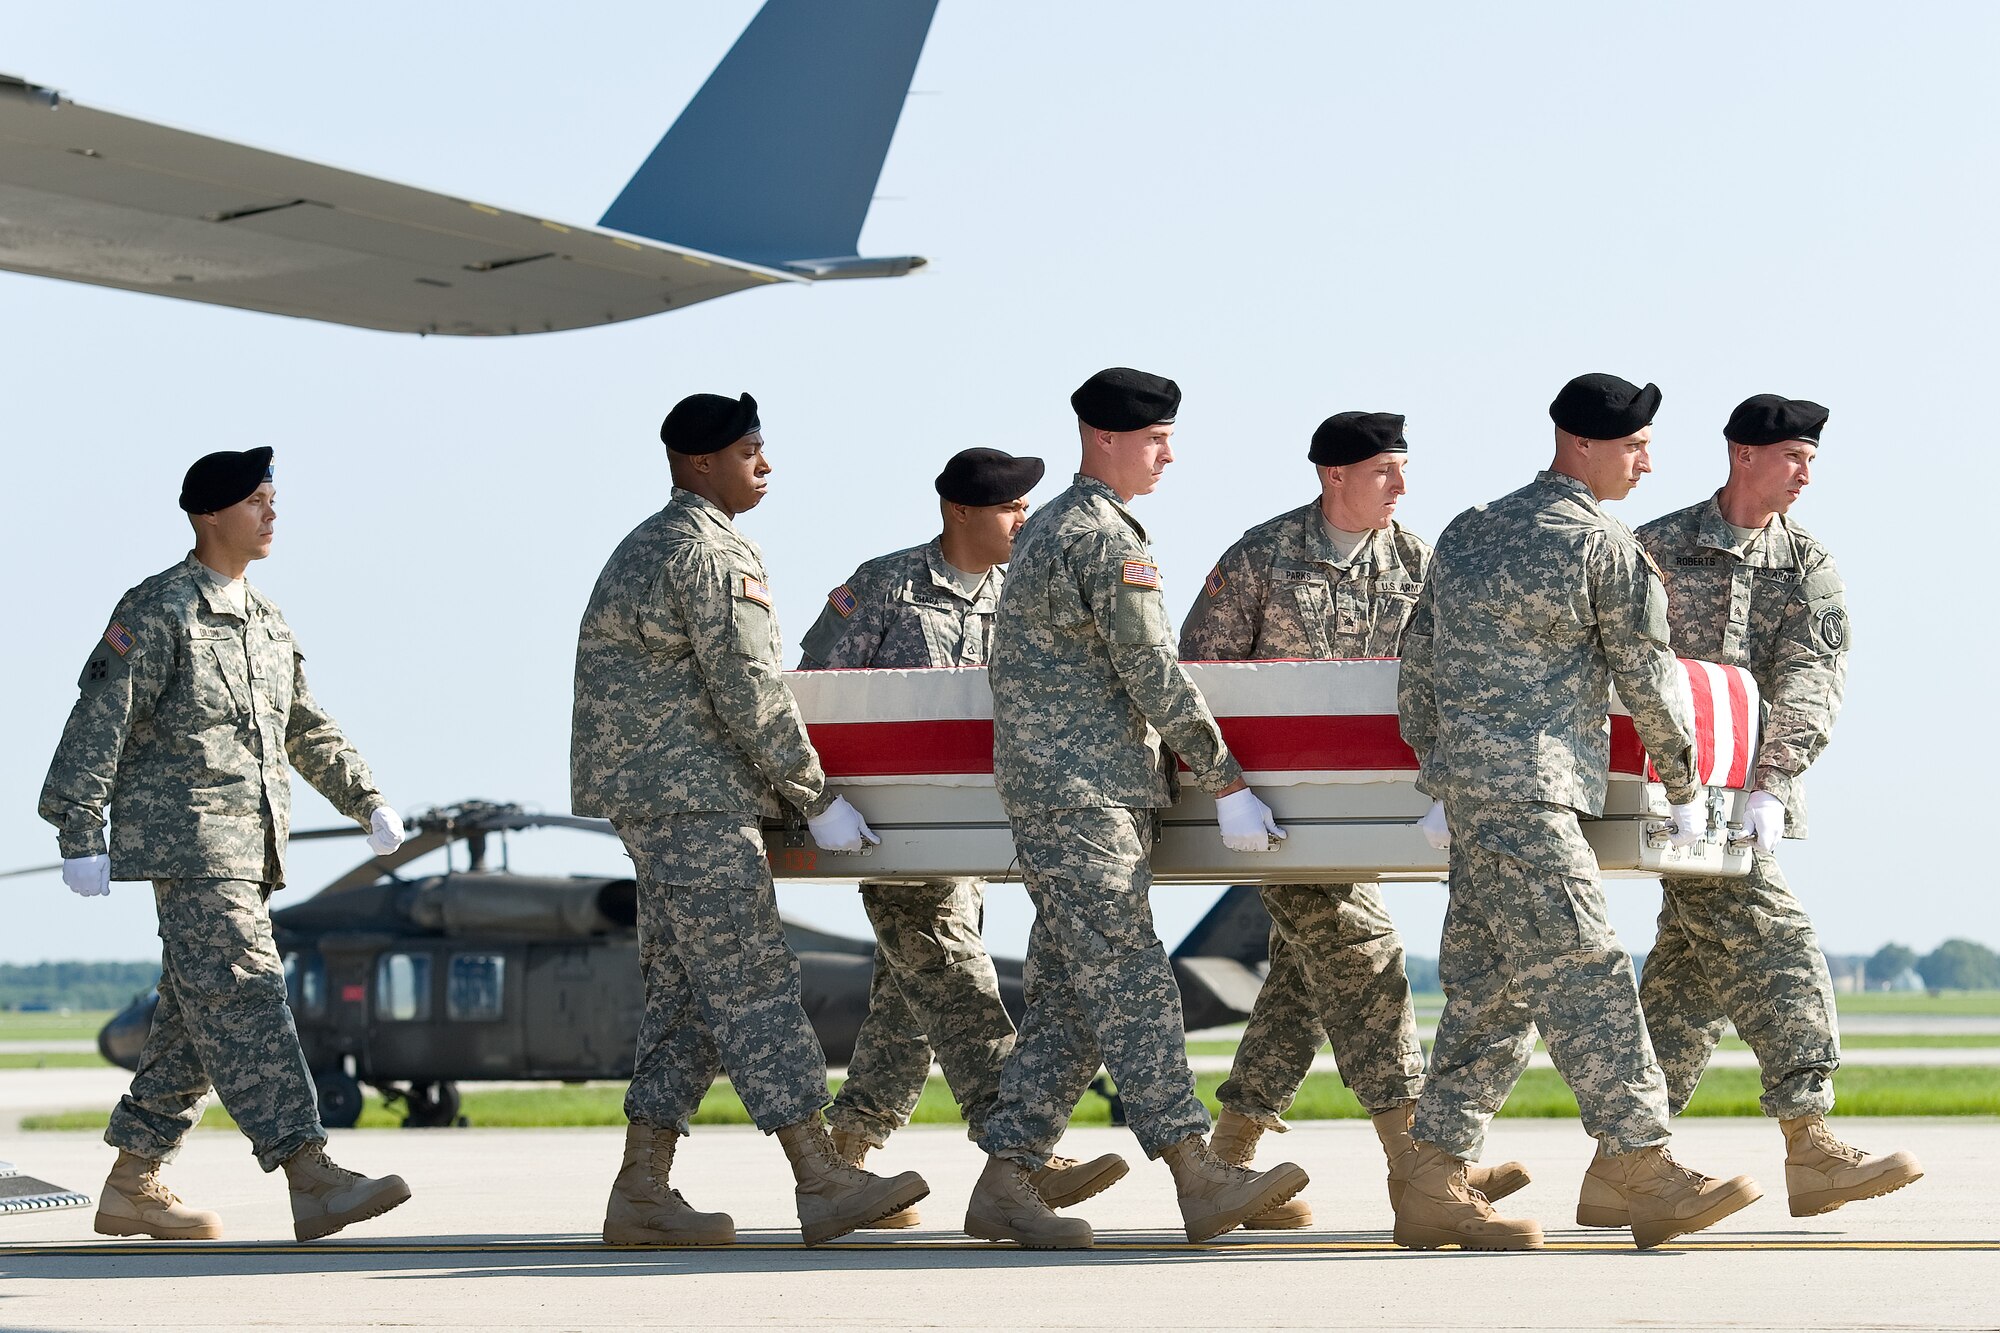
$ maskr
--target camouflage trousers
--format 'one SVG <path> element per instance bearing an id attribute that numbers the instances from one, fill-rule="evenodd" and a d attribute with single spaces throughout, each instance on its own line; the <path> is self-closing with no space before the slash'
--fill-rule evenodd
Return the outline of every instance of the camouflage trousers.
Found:
<path id="1" fill-rule="evenodd" d="M 1272 919 L 1268 970 L 1232 1064 L 1230 1077 L 1217 1091 L 1221 1106 L 1273 1128 L 1296 1094 L 1322 1041 L 1330 1042 L 1342 1079 L 1371 1114 L 1416 1098 L 1422 1090 L 1424 1063 L 1405 967 L 1403 944 L 1376 885 L 1277 885 L 1264 888 L 1260 897 Z"/>
<path id="2" fill-rule="evenodd" d="M 1577 1098 L 1584 1127 L 1614 1154 L 1664 1143 L 1670 1138 L 1665 1081 L 1641 1015 L 1631 960 L 1609 924 L 1595 857 L 1571 808 L 1543 803 L 1448 799 L 1445 806 L 1452 835 L 1450 896 L 1440 949 L 1439 972 L 1447 999 L 1432 1054 L 1428 1083 L 1416 1106 L 1414 1136 L 1470 1160 L 1479 1157 L 1486 1128 L 1526 1069 L 1538 1027 L 1556 1067 Z"/>
<path id="3" fill-rule="evenodd" d="M 1000 1094 L 981 1141 L 986 1151 L 1037 1169 L 1046 1162 L 1101 1063 L 1116 1081 L 1131 1129 L 1150 1158 L 1211 1127 L 1187 1060 L 1179 987 L 1149 910 L 1150 852 L 1159 827 L 1156 810 L 1111 807 L 1008 813 L 1028 892 L 1036 910 L 1024 971 L 1026 1010 L 1014 1050 L 1003 1067 Z"/>
<path id="4" fill-rule="evenodd" d="M 307 1145 L 327 1140 L 318 1113 L 317 1092 L 300 1045 L 265 902 L 272 886 L 235 879 L 181 879 L 154 881 L 162 955 L 159 1001 L 131 1086 L 111 1115 L 104 1142 L 151 1160 L 172 1160 L 187 1132 L 197 1124 L 210 1086 L 252 1145 L 260 1166 L 270 1172 Z"/>
<path id="5" fill-rule="evenodd" d="M 878 1146 L 909 1119 L 922 1093 L 935 1055 L 975 1141 L 999 1093 L 1000 1070 L 1014 1043 L 1014 1026 L 1002 1003 L 996 973 L 981 936 L 983 888 L 976 879 L 913 886 L 863 883 L 859 890 L 876 938 L 868 1011 L 859 1030 L 846 1078 L 826 1116 L 831 1125 L 857 1134 Z"/>
<path id="6" fill-rule="evenodd" d="M 618 825 L 618 832 L 636 867 L 641 967 L 645 983 L 645 1007 L 639 1028 L 634 1072 L 623 1107 L 631 1121 L 684 1132 L 717 1074 L 725 1071 L 755 1124 L 767 1133 L 812 1116 L 827 1102 L 824 1053 L 803 1009 L 799 963 L 784 936 L 757 816 L 748 814 L 694 813 Z"/>
<path id="7" fill-rule="evenodd" d="M 1666 1077 L 1671 1111 L 1677 1115 L 1686 1107 L 1721 1035 L 1731 1023 L 1758 1058 L 1764 1089 L 1760 1104 L 1768 1117 L 1793 1118 L 1830 1111 L 1834 1103 L 1832 1076 L 1840 1061 L 1836 1011 L 1829 973 L 1811 921 L 1790 891 L 1775 856 L 1757 850 L 1750 873 L 1742 878 L 1671 877 L 1662 879 L 1663 899 L 1655 944 L 1646 962 L 1640 988 L 1642 1010 Z"/>

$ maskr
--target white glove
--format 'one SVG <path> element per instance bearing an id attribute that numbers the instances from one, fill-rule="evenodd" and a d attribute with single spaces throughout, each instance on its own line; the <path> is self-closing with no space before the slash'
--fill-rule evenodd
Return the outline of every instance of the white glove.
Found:
<path id="1" fill-rule="evenodd" d="M 821 850 L 843 852 L 859 852 L 865 844 L 878 845 L 880 840 L 869 827 L 859 812 L 843 797 L 838 797 L 825 811 L 808 819 L 808 828 L 815 843 Z"/>
<path id="2" fill-rule="evenodd" d="M 1757 849 L 1767 853 L 1775 852 L 1784 833 L 1786 814 L 1782 801 L 1766 791 L 1755 791 L 1748 797 L 1748 813 Z"/>
<path id="3" fill-rule="evenodd" d="M 1242 852 L 1263 852 L 1271 850 L 1271 839 L 1283 840 L 1287 835 L 1275 822 L 1273 812 L 1250 788 L 1246 787 L 1216 799 L 1216 809 L 1223 842 L 1231 850 Z"/>
<path id="4" fill-rule="evenodd" d="M 404 825 L 397 813 L 385 805 L 376 809 L 371 816 L 371 831 L 366 843 L 375 856 L 385 856 L 397 850 L 404 841 L 406 836 Z"/>
<path id="5" fill-rule="evenodd" d="M 1685 848 L 1700 842 L 1707 832 L 1708 806 L 1704 793 L 1698 793 L 1694 800 L 1684 805 L 1678 804 L 1671 806 L 1672 815 L 1669 836 L 1670 845 L 1675 848 Z"/>
<path id="6" fill-rule="evenodd" d="M 62 863 L 62 878 L 67 887 L 80 896 L 87 897 L 108 895 L 110 891 L 109 871 L 110 863 L 108 855 L 99 854 L 80 858 L 65 858 Z"/>
<path id="7" fill-rule="evenodd" d="M 1431 847 L 1437 850 L 1448 850 L 1451 838 L 1442 802 L 1434 800 L 1429 810 L 1417 824 Z"/>

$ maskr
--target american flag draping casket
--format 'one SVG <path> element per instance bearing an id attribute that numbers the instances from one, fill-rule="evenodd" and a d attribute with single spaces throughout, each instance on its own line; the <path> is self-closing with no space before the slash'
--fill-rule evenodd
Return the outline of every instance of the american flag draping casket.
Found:
<path id="1" fill-rule="evenodd" d="M 1186 668 L 1212 709 L 1234 754 L 1290 836 L 1272 852 L 1252 854 L 1227 851 L 1217 834 L 1212 798 L 1189 788 L 1167 813 L 1153 863 L 1157 880 L 1187 882 L 1310 882 L 1441 878 L 1446 855 L 1431 848 L 1414 825 L 1430 804 L 1414 787 L 1417 759 L 1400 737 L 1396 709 L 1397 661 L 1368 660 L 1189 663 Z M 883 843 L 860 854 L 818 853 L 800 827 L 771 827 L 767 841 L 780 878 L 1016 877 L 1013 846 L 992 777 L 992 701 L 984 668 L 794 672 L 786 674 L 832 782 L 861 810 Z M 1753 768 L 1760 705 L 1755 683 L 1742 669 L 1684 659 L 1680 664 L 1696 729 L 1700 777 L 1710 787 L 1711 836 L 1693 848 L 1671 849 L 1661 829 L 1668 808 L 1629 717 L 1616 702 L 1610 717 L 1611 784 L 1604 817 L 1584 826 L 1607 872 L 1739 875 L 1748 870 L 1743 789 Z"/>

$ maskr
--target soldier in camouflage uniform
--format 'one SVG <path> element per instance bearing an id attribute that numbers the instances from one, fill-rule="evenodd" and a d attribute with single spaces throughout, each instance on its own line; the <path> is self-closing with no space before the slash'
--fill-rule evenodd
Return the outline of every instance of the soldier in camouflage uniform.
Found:
<path id="1" fill-rule="evenodd" d="M 1279 833 L 1267 807 L 1249 790 L 1202 698 L 1178 663 L 1146 534 L 1126 503 L 1152 490 L 1173 456 L 1169 441 L 1180 395 L 1172 380 L 1121 368 L 1093 375 L 1072 397 L 1083 447 L 1082 466 L 1071 488 L 1027 523 L 1015 545 L 990 670 L 994 701 L 994 775 L 1036 914 L 1025 970 L 1028 1009 L 981 1142 L 991 1157 L 967 1209 L 969 1234 L 1042 1247 L 1087 1247 L 1093 1238 L 1087 1222 L 1053 1214 L 1029 1174 L 1044 1165 L 1102 1059 L 1116 1080 L 1132 1127 L 1147 1155 L 1168 1160 L 1191 1241 L 1219 1234 L 1299 1192 L 1306 1174 L 1289 1162 L 1262 1176 L 1218 1161 L 1205 1146 L 1209 1121 L 1188 1066 L 1178 988 L 1151 918 L 1149 858 L 1162 810 L 1175 800 L 1174 753 L 1187 763 L 1198 786 L 1214 794 L 1225 843 L 1240 851 L 1264 851 Z"/>
<path id="2" fill-rule="evenodd" d="M 795 1170 L 797 1207 L 806 1244 L 821 1243 L 909 1207 L 929 1191 L 914 1171 L 886 1180 L 851 1166 L 836 1155 L 819 1112 L 827 1099 L 824 1054 L 803 1009 L 799 966 L 779 919 L 760 825 L 784 803 L 803 814 L 818 847 L 851 852 L 876 839 L 854 807 L 832 792 L 780 669 L 781 640 L 761 553 L 733 521 L 762 500 L 769 471 L 754 398 L 695 394 L 679 402 L 662 424 L 674 485 L 669 504 L 626 536 L 601 572 L 579 627 L 571 755 L 573 809 L 610 819 L 635 864 L 645 1005 L 625 1108 L 629 1123 L 625 1151 L 607 1206 L 603 1239 L 614 1245 L 708 1245 L 734 1241 L 732 1218 L 691 1209 L 668 1181 L 675 1149 L 718 1072 L 725 1069 L 755 1124 L 778 1137 Z"/>
<path id="3" fill-rule="evenodd" d="M 1527 487 L 1458 516 L 1442 535 L 1404 643 L 1399 698 L 1402 732 L 1420 760 L 1419 788 L 1443 801 L 1451 838 L 1451 894 L 1438 963 L 1447 998 L 1414 1128 L 1417 1143 L 1396 1209 L 1395 1242 L 1409 1247 L 1536 1248 L 1542 1237 L 1535 1222 L 1502 1218 L 1466 1181 L 1466 1160 L 1478 1158 L 1487 1124 L 1526 1067 L 1537 1028 L 1600 1147 L 1589 1173 L 1626 1203 L 1635 1243 L 1644 1248 L 1710 1225 L 1759 1197 L 1748 1177 L 1718 1182 L 1677 1165 L 1663 1147 L 1670 1137 L 1665 1083 L 1642 1022 L 1630 958 L 1611 929 L 1593 855 L 1577 817 L 1602 813 L 1608 766 L 1607 714 L 1614 681 L 1674 805 L 1671 839 L 1680 847 L 1700 839 L 1706 819 L 1694 773 L 1690 707 L 1668 639 L 1664 588 L 1636 540 L 1600 503 L 1627 495 L 1644 473 L 1659 391 L 1603 374 L 1571 380 L 1550 407 L 1556 427 L 1556 460 Z"/>
<path id="4" fill-rule="evenodd" d="M 1181 630 L 1182 660 L 1395 657 L 1430 561 L 1430 547 L 1392 517 L 1405 487 L 1406 442 L 1400 414 L 1343 412 L 1320 423 L 1308 451 L 1321 487 L 1313 501 L 1253 528 L 1227 550 L 1211 571 Z M 1343 1079 L 1370 1114 L 1392 1168 L 1414 1148 L 1408 1127 L 1424 1068 L 1401 939 L 1374 884 L 1266 885 L 1260 896 L 1272 919 L 1268 969 L 1219 1099 L 1223 1108 L 1209 1146 L 1225 1160 L 1247 1165 L 1264 1130 L 1278 1130 L 1321 1042 L 1330 1041 Z M 1529 1180 L 1517 1163 L 1497 1168 L 1469 1167 L 1472 1184 L 1491 1200 L 1513 1193 Z M 1246 1221 L 1245 1229 L 1290 1229 L 1311 1226 L 1312 1210 L 1302 1197 Z"/>
<path id="5" fill-rule="evenodd" d="M 1757 1056 L 1764 1081 L 1763 1110 L 1780 1121 L 1787 1144 L 1786 1174 L 1793 1216 L 1813 1215 L 1897 1189 L 1922 1175 L 1909 1153 L 1870 1156 L 1841 1142 L 1826 1128 L 1840 1048 L 1831 979 L 1811 921 L 1787 885 L 1775 854 L 1780 837 L 1803 838 L 1807 831 L 1802 774 L 1827 744 L 1842 698 L 1850 636 L 1842 581 L 1827 550 L 1788 515 L 1809 477 L 1828 411 L 1812 402 L 1758 394 L 1738 406 L 1724 429 L 1730 462 L 1729 481 L 1714 497 L 1641 527 L 1636 534 L 1665 577 L 1674 649 L 1681 655 L 1747 668 L 1757 681 L 1764 708 L 1749 805 L 1756 842 L 1746 878 L 1663 877 L 1663 906 L 1640 988 L 1642 1006 L 1666 1079 L 1671 1111 L 1684 1110 L 1719 1038 L 1731 1024 Z"/>
<path id="6" fill-rule="evenodd" d="M 108 893 L 110 880 L 152 880 L 163 949 L 159 1001 L 131 1088 L 111 1116 L 105 1140 L 120 1151 L 94 1221 L 100 1234 L 196 1239 L 220 1236 L 220 1218 L 181 1203 L 159 1179 L 214 1088 L 267 1172 L 285 1167 L 298 1240 L 312 1239 L 395 1207 L 410 1196 L 401 1178 L 366 1179 L 327 1160 L 316 1091 L 297 1036 L 265 902 L 284 884 L 292 767 L 369 835 L 370 849 L 386 855 L 402 842 L 402 824 L 376 788 L 367 765 L 307 688 L 298 642 L 276 605 L 242 577 L 249 562 L 269 555 L 275 519 L 271 448 L 206 455 L 188 470 L 179 502 L 195 530 L 196 547 L 184 560 L 126 592 L 91 653 L 40 799 L 40 813 L 58 828 L 65 882 L 85 897 Z M 106 808 L 115 812 L 106 852 Z"/>

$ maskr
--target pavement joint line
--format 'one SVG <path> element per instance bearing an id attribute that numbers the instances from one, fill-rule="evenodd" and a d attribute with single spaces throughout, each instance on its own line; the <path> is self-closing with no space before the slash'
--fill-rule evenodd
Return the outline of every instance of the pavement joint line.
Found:
<path id="1" fill-rule="evenodd" d="M 1209 1254 L 1244 1253 L 1425 1254 L 1445 1251 L 1407 1250 L 1388 1241 L 1244 1241 L 1195 1244 L 1171 1241 L 1102 1242 L 1080 1251 L 1037 1250 L 979 1241 L 892 1242 L 838 1242 L 809 1247 L 798 1241 L 753 1241 L 724 1246 L 608 1246 L 596 1241 L 499 1241 L 487 1243 L 288 1243 L 279 1241 L 242 1244 L 162 1241 L 149 1243 L 108 1245 L 61 1242 L 0 1246 L 0 1259 L 241 1256 L 320 1257 L 411 1255 L 506 1255 L 561 1253 L 596 1253 L 612 1259 L 643 1255 L 742 1253 L 853 1253 L 956 1252 L 979 1255 L 1006 1253 L 1059 1256 L 1065 1253 L 1122 1252 Z M 1713 1252 L 2000 1252 L 2000 1240 L 1934 1240 L 1888 1241 L 1829 1239 L 1825 1240 L 1699 1241 L 1663 1245 L 1662 1250 Z M 1543 1244 L 1540 1253 L 1639 1253 L 1628 1241 L 1556 1241 Z"/>

